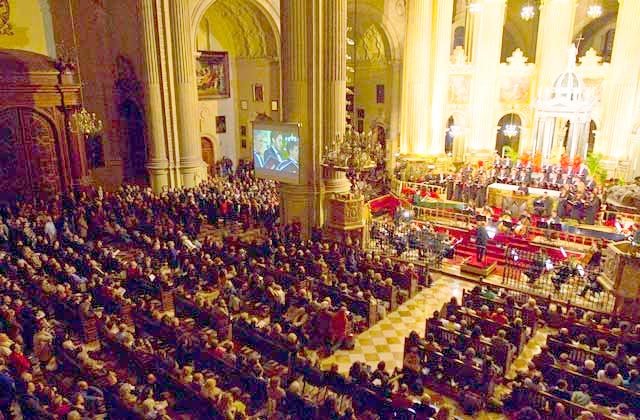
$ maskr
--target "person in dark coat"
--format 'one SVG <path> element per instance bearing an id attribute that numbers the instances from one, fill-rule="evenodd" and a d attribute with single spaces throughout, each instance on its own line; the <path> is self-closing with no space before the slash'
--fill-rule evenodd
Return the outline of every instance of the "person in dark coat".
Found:
<path id="1" fill-rule="evenodd" d="M 486 250 L 489 237 L 484 221 L 479 221 L 476 232 L 476 257 L 479 262 L 484 262 L 486 254 Z"/>

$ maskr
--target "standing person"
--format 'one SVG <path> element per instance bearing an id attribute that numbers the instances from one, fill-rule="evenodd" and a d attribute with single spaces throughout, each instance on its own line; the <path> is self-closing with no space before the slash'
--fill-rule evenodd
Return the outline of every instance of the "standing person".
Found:
<path id="1" fill-rule="evenodd" d="M 478 221 L 476 233 L 476 257 L 479 262 L 484 262 L 486 254 L 486 250 L 487 244 L 489 238 L 487 230 L 484 221 Z"/>

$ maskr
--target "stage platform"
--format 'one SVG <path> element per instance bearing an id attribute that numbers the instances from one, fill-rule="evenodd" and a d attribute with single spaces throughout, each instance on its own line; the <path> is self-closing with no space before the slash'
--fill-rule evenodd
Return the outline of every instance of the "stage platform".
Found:
<path id="1" fill-rule="evenodd" d="M 488 260 L 486 263 L 479 262 L 474 258 L 466 258 L 460 266 L 460 271 L 473 274 L 484 277 L 488 277 L 496 270 L 497 266 L 496 261 L 492 261 Z"/>

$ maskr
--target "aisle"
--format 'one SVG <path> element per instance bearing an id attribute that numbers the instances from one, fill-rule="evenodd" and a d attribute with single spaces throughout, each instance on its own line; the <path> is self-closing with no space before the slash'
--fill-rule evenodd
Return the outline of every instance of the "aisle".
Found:
<path id="1" fill-rule="evenodd" d="M 364 361 L 375 368 L 379 361 L 385 361 L 388 371 L 402 366 L 404 340 L 414 329 L 423 338 L 426 319 L 432 317 L 433 311 L 442 309 L 443 304 L 449 301 L 455 295 L 460 303 L 463 289 L 471 290 L 474 284 L 442 275 L 435 274 L 436 279 L 430 288 L 425 288 L 415 296 L 368 330 L 356 337 L 354 350 L 340 350 L 321 362 L 321 367 L 328 370 L 332 363 L 338 363 L 339 371 L 343 373 L 348 373 L 350 366 L 356 361 Z"/>

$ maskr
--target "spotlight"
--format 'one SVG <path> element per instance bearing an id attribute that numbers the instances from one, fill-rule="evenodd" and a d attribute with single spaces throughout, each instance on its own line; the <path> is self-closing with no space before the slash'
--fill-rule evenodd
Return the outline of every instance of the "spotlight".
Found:
<path id="1" fill-rule="evenodd" d="M 473 0 L 469 5 L 469 12 L 474 14 L 480 12 L 482 8 L 481 2 L 477 0 Z"/>

